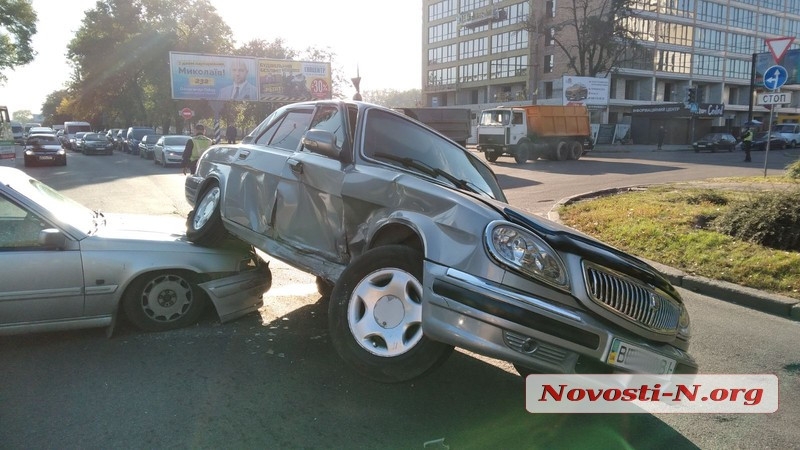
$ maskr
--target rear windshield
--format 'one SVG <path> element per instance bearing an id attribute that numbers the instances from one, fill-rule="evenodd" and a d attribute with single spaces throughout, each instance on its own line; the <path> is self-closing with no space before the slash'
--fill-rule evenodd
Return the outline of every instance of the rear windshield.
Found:
<path id="1" fill-rule="evenodd" d="M 164 139 L 164 145 L 171 146 L 185 145 L 186 143 L 190 138 L 189 136 L 175 136 L 173 137 L 168 137 Z"/>
<path id="2" fill-rule="evenodd" d="M 138 139 L 136 140 L 141 140 L 143 136 L 147 135 L 148 133 L 152 133 L 152 129 L 132 129 L 129 134 L 129 138 Z"/>

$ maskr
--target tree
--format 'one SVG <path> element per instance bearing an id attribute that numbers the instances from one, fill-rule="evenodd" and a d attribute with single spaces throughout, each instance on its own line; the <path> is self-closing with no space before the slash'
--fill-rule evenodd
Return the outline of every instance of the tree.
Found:
<path id="1" fill-rule="evenodd" d="M 25 0 L 0 0 L 0 85 L 6 81 L 7 77 L 2 73 L 4 69 L 13 69 L 17 66 L 26 64 L 34 60 L 35 52 L 31 45 L 31 41 L 36 32 L 37 16 L 30 2 Z"/>
<path id="2" fill-rule="evenodd" d="M 615 68 L 628 61 L 638 48 L 637 39 L 642 37 L 633 24 L 636 19 L 633 15 L 631 6 L 634 0 L 563 0 L 556 3 L 559 9 L 553 18 L 530 14 L 524 26 L 531 35 L 530 43 L 533 49 L 544 35 L 551 38 L 567 59 L 567 65 L 577 76 L 596 77 L 605 77 Z M 539 55 L 533 55 L 534 61 L 538 61 Z"/>
<path id="3" fill-rule="evenodd" d="M 24 123 L 28 122 L 32 122 L 33 118 L 33 113 L 29 110 L 21 110 L 12 112 L 12 120 Z"/>
<path id="4" fill-rule="evenodd" d="M 43 124 L 50 126 L 57 124 L 62 124 L 70 119 L 71 116 L 59 112 L 62 103 L 68 95 L 67 89 L 63 90 L 53 91 L 46 98 L 42 106 Z"/>

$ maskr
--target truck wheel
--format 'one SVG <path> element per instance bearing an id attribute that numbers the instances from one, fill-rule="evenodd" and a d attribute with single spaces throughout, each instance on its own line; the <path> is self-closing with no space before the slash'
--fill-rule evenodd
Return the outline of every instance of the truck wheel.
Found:
<path id="1" fill-rule="evenodd" d="M 566 160 L 569 156 L 569 148 L 567 143 L 561 140 L 557 145 L 554 156 L 557 161 L 562 161 Z"/>
<path id="2" fill-rule="evenodd" d="M 524 140 L 518 143 L 515 148 L 514 158 L 517 164 L 522 164 L 527 162 L 530 156 L 529 143 Z"/>
<path id="3" fill-rule="evenodd" d="M 577 141 L 573 141 L 570 145 L 570 150 L 569 159 L 573 160 L 577 160 L 582 156 L 583 152 L 583 144 Z"/>
<path id="4" fill-rule="evenodd" d="M 339 355 L 359 372 L 376 381 L 387 383 L 406 381 L 421 376 L 439 366 L 451 354 L 453 347 L 427 338 L 422 331 L 423 314 L 422 310 L 423 292 L 422 284 L 423 256 L 419 251 L 400 245 L 390 245 L 369 250 L 346 267 L 335 284 L 329 304 L 329 331 L 332 343 Z"/>
<path id="5" fill-rule="evenodd" d="M 485 152 L 485 159 L 490 162 L 495 162 L 498 158 L 498 152 L 488 150 L 486 151 Z"/>
<path id="6" fill-rule="evenodd" d="M 218 244 L 227 237 L 227 233 L 222 222 L 220 212 L 221 190 L 217 184 L 213 184 L 204 191 L 195 205 L 195 209 L 190 212 L 187 218 L 187 230 L 186 234 L 189 241 L 204 246 L 214 246 Z"/>

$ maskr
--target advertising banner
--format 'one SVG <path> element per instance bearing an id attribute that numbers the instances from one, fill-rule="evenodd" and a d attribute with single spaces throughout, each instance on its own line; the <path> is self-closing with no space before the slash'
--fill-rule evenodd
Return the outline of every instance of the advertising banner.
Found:
<path id="1" fill-rule="evenodd" d="M 575 76 L 562 76 L 563 93 L 563 97 L 562 101 L 563 105 L 584 105 L 588 107 L 596 106 L 607 107 L 609 100 L 610 80 L 607 78 L 583 77 Z"/>
<path id="2" fill-rule="evenodd" d="M 258 94 L 255 58 L 213 55 L 170 52 L 170 58 L 172 93 L 173 99 L 201 100 L 239 100 L 258 101 Z"/>
<path id="3" fill-rule="evenodd" d="M 331 99 L 331 74 L 330 63 L 322 62 L 313 62 L 267 59 L 258 59 L 258 76 L 260 84 L 260 100 L 272 102 L 292 102 L 310 100 Z"/>
<path id="4" fill-rule="evenodd" d="M 755 85 L 759 87 L 764 87 L 764 74 L 771 66 L 778 65 L 783 66 L 786 70 L 788 77 L 785 84 L 790 85 L 800 84 L 800 49 L 794 49 L 786 51 L 780 64 L 777 64 L 770 52 L 760 53 L 756 55 Z"/>
<path id="5" fill-rule="evenodd" d="M 330 63 L 258 58 L 250 57 L 170 52 L 172 99 L 235 101 L 293 102 L 309 100 L 328 99 L 332 98 L 332 79 Z"/>

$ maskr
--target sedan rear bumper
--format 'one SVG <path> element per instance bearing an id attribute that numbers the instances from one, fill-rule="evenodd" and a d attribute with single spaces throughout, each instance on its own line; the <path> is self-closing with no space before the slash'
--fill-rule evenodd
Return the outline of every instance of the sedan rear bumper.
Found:
<path id="1" fill-rule="evenodd" d="M 235 275 L 198 284 L 206 293 L 215 307 L 221 322 L 224 323 L 236 319 L 259 309 L 263 304 L 263 295 L 271 286 L 272 279 L 268 264 L 262 262 L 258 267 Z"/>

